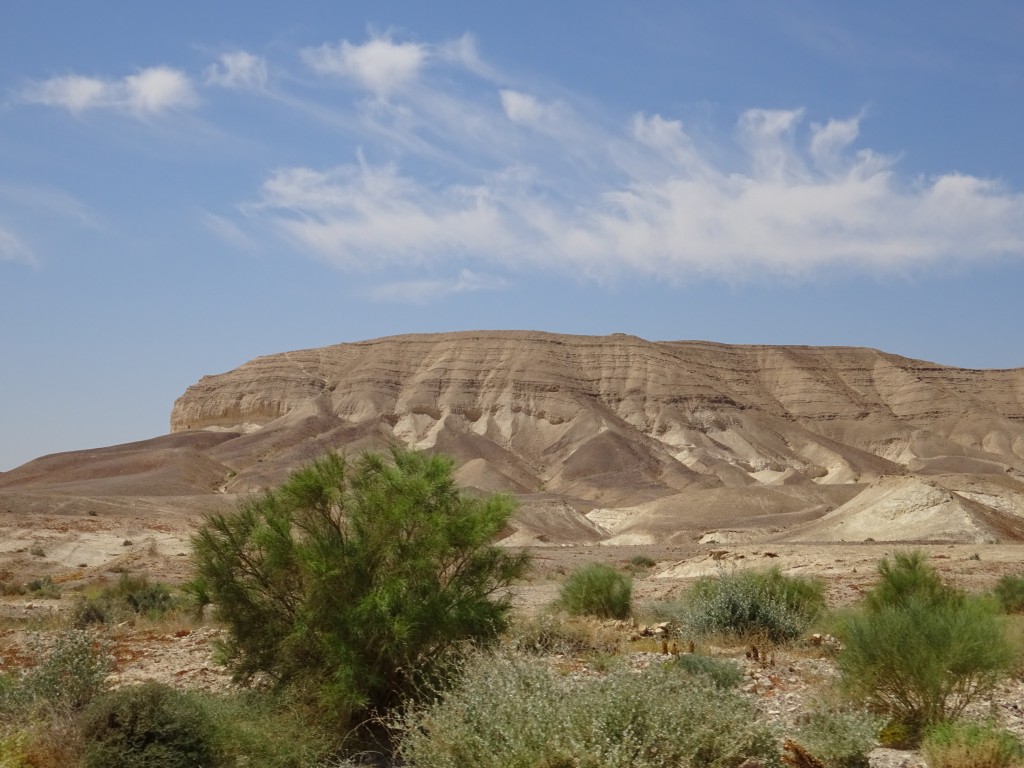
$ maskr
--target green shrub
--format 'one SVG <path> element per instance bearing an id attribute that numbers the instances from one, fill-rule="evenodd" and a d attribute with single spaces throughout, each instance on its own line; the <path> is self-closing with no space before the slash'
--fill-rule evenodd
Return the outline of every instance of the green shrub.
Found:
<path id="1" fill-rule="evenodd" d="M 82 730 L 86 744 L 85 764 L 87 768 L 189 768 L 212 765 L 214 725 L 204 708 L 196 703 L 195 697 L 162 684 L 149 682 L 112 691 L 94 701 L 84 714 Z"/>
<path id="2" fill-rule="evenodd" d="M 404 721 L 398 752 L 408 768 L 506 768 L 526 766 L 533 768 L 660 768 L 664 766 L 737 766 L 749 757 L 760 758 L 765 766 L 779 766 L 777 739 L 764 725 L 758 723 L 751 702 L 739 694 L 720 689 L 704 677 L 681 674 L 669 665 L 656 665 L 641 673 L 628 669 L 613 669 L 604 677 L 576 682 L 528 659 L 480 657 L 468 664 L 463 682 L 436 703 L 408 714 Z"/>
<path id="3" fill-rule="evenodd" d="M 681 654 L 669 664 L 689 674 L 706 676 L 715 686 L 724 689 L 736 687 L 744 678 L 744 673 L 741 667 L 732 661 L 722 660 L 696 654 Z"/>
<path id="4" fill-rule="evenodd" d="M 956 598 L 959 594 L 954 589 L 944 584 L 936 570 L 926 562 L 926 556 L 922 551 L 896 552 L 891 563 L 888 558 L 883 558 L 878 565 L 880 580 L 867 595 L 865 599 L 865 606 L 868 611 L 877 612 L 885 608 L 902 605 L 911 599 L 928 603 L 943 603 Z"/>
<path id="5" fill-rule="evenodd" d="M 882 721 L 876 716 L 867 711 L 836 708 L 818 702 L 802 716 L 795 734 L 795 740 L 816 758 L 830 768 L 869 768 L 868 754 L 877 744 L 877 735 Z"/>
<path id="6" fill-rule="evenodd" d="M 559 605 L 572 615 L 588 615 L 603 618 L 624 619 L 630 614 L 633 579 L 604 564 L 588 564 L 570 573 L 560 590 Z"/>
<path id="7" fill-rule="evenodd" d="M 1015 575 L 1007 574 L 1000 578 L 994 590 L 995 595 L 1005 613 L 1024 613 L 1024 575 Z"/>
<path id="8" fill-rule="evenodd" d="M 689 629 L 696 634 L 727 633 L 743 638 L 759 638 L 773 642 L 790 641 L 800 636 L 825 607 L 824 583 L 819 579 L 785 575 L 777 568 L 726 572 L 723 568 L 716 576 L 700 578 L 689 591 L 683 618 Z"/>
<path id="9" fill-rule="evenodd" d="M 451 660 L 469 640 L 481 643 L 495 640 L 506 625 L 511 600 L 507 587 L 525 572 L 529 557 L 493 545 L 515 507 L 505 496 L 471 497 L 455 487 L 452 460 L 395 448 L 389 460 L 378 454 L 365 454 L 352 464 L 333 453 L 296 473 L 281 487 L 241 503 L 233 513 L 209 516 L 193 540 L 196 580 L 193 591 L 213 601 L 230 634 L 223 653 L 238 679 L 247 680 L 262 674 L 280 686 L 310 691 L 339 718 L 366 716 L 413 696 L 449 673 Z"/>
<path id="10" fill-rule="evenodd" d="M 992 722 L 972 722 L 962 721 L 941 723 L 928 730 L 922 743 L 922 750 L 930 768 L 1019 768 L 1024 765 L 1024 749 L 1017 737 Z"/>
<path id="11" fill-rule="evenodd" d="M 885 713 L 907 729 L 910 742 L 917 741 L 926 726 L 959 716 L 969 703 L 988 694 L 1005 675 L 1014 657 L 993 601 L 964 596 L 934 603 L 928 596 L 910 598 L 900 603 L 850 617 L 841 631 L 845 647 L 837 660 L 846 689 L 879 712 Z"/>

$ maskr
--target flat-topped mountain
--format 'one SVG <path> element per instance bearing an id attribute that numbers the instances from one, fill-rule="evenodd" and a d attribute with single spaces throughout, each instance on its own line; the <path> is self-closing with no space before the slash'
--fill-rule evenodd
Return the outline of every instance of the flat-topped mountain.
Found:
<path id="1" fill-rule="evenodd" d="M 0 476 L 0 492 L 28 495 L 173 497 L 200 509 L 205 498 L 249 492 L 279 481 L 291 470 L 331 447 L 352 452 L 396 442 L 449 453 L 459 463 L 458 478 L 466 486 L 517 493 L 524 501 L 517 539 L 635 542 L 689 538 L 717 529 L 717 536 L 781 535 L 806 540 L 925 539 L 1010 540 L 1024 537 L 1024 370 L 968 370 L 918 361 L 870 349 L 728 345 L 692 341 L 652 342 L 626 335 L 588 337 L 529 332 L 469 332 L 401 336 L 265 356 L 195 383 L 175 402 L 170 435 L 131 445 L 44 457 Z"/>

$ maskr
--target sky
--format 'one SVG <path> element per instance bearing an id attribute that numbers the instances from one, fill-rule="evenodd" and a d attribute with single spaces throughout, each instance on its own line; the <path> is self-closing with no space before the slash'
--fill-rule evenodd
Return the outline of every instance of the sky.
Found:
<path id="1" fill-rule="evenodd" d="M 186 0 L 169 3 L 0 0 L 0 472 L 47 453 L 121 443 L 165 434 L 174 400 L 203 375 L 227 371 L 259 355 L 404 333 L 488 329 L 528 329 L 577 334 L 629 333 L 652 340 L 864 346 L 943 364 L 975 368 L 1024 367 L 1024 47 L 1024 5 L 1017 0 L 821 3 L 808 0 L 465 2 Z"/>

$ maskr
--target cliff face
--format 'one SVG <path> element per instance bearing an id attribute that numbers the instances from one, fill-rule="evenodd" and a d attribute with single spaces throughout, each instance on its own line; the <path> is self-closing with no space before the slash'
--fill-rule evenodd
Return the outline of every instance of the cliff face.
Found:
<path id="1" fill-rule="evenodd" d="M 950 509 L 972 521 L 951 526 L 973 539 L 1017 537 L 1024 511 L 1024 370 L 965 370 L 912 360 L 870 349 L 722 345 L 702 342 L 650 342 L 630 336 L 584 337 L 528 332 L 472 332 L 402 336 L 266 356 L 194 384 L 174 403 L 170 435 L 122 454 L 138 462 L 160 449 L 161 482 L 169 495 L 195 484 L 195 492 L 246 492 L 280 481 L 291 470 L 331 447 L 353 452 L 397 442 L 452 454 L 464 485 L 518 493 L 527 501 L 523 530 L 541 531 L 540 520 L 559 518 L 561 530 L 574 530 L 585 539 L 639 542 L 729 526 L 800 532 L 803 538 L 843 539 L 845 529 L 858 537 L 916 538 L 910 530 L 882 531 L 905 508 L 931 508 L 927 530 L 948 538 Z M 41 459 L 0 478 L 0 488 L 42 482 L 99 493 L 106 474 L 89 471 L 100 459 L 83 456 Z M 133 473 L 121 467 L 118 488 L 122 493 Z M 116 458 L 106 449 L 103 467 Z"/>
<path id="2" fill-rule="evenodd" d="M 747 484 L 777 480 L 787 472 L 825 483 L 844 483 L 906 472 L 1019 472 L 1024 470 L 1024 370 L 988 371 L 957 369 L 898 357 L 869 349 L 730 346 L 698 342 L 650 342 L 629 336 L 575 337 L 536 333 L 495 332 L 405 336 L 262 357 L 222 375 L 204 377 L 176 401 L 171 418 L 172 432 L 212 428 L 253 433 L 303 424 L 329 443 L 331 430 L 374 425 L 379 433 L 419 447 L 486 441 L 538 483 L 564 490 L 579 478 L 626 471 L 672 486 L 714 476 L 713 484 Z"/>

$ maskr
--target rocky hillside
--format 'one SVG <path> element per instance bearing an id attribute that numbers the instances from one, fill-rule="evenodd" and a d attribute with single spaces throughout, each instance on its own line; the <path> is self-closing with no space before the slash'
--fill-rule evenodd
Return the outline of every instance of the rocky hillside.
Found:
<path id="1" fill-rule="evenodd" d="M 517 538 L 524 541 L 589 541 L 637 543 L 714 533 L 721 538 L 778 535 L 810 540 L 916 539 L 1013 540 L 1024 537 L 1024 370 L 966 370 L 917 361 L 869 349 L 721 345 L 703 342 L 651 342 L 629 336 L 586 337 L 527 332 L 472 332 L 394 337 L 261 357 L 225 374 L 203 377 L 176 401 L 171 416 L 171 434 L 145 443 L 46 457 L 0 476 L 0 492 L 196 497 L 252 491 L 283 479 L 287 472 L 330 447 L 353 451 L 395 442 L 447 452 L 459 462 L 459 478 L 466 486 L 517 493 L 524 501 Z"/>

